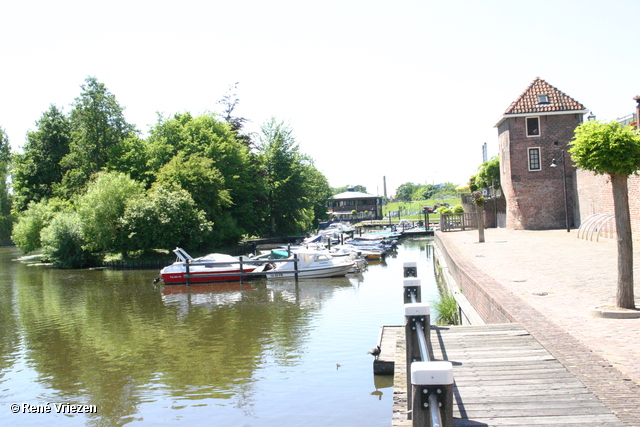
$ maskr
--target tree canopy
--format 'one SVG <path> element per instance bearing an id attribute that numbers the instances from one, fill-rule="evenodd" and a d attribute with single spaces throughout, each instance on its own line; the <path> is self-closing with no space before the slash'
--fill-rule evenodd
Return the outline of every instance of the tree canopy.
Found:
<path id="1" fill-rule="evenodd" d="M 69 115 L 52 104 L 36 123 L 36 129 L 29 132 L 21 154 L 11 153 L 5 132 L 0 127 L 0 171 L 3 175 L 0 190 L 0 230 L 25 252 L 43 248 L 43 254 L 60 267 L 76 267 L 95 263 L 108 253 L 129 253 L 155 249 L 170 249 L 182 245 L 194 251 L 212 249 L 235 243 L 244 236 L 260 236 L 266 233 L 281 235 L 306 232 L 327 216 L 326 201 L 331 194 L 327 179 L 300 150 L 291 128 L 273 118 L 265 123 L 260 136 L 244 133 L 243 126 L 247 120 L 234 114 L 239 101 L 234 93 L 227 94 L 220 103 L 224 106 L 223 114 L 205 113 L 197 116 L 184 112 L 168 116 L 161 115 L 144 139 L 125 118 L 124 110 L 110 91 L 94 77 L 88 77 L 81 87 L 81 94 L 73 101 Z M 11 164 L 14 198 L 7 187 L 7 172 Z M 15 227 L 11 228 L 15 216 Z"/>

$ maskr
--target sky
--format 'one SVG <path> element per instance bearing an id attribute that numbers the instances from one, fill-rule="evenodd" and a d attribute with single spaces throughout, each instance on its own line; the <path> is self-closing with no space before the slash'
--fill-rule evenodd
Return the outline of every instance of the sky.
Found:
<path id="1" fill-rule="evenodd" d="M 465 184 L 482 163 L 482 145 L 487 143 L 489 159 L 498 154 L 496 122 L 537 76 L 585 105 L 599 120 L 610 121 L 634 112 L 634 96 L 640 94 L 639 0 L 539 0 L 532 2 L 509 0 L 400 0 L 390 1 L 366 0 L 207 0 L 92 0 L 4 0 L 0 6 L 0 126 L 6 131 L 14 151 L 22 150 L 26 134 L 52 103 L 68 113 L 87 76 L 102 81 L 124 109 L 125 118 L 145 136 L 161 114 L 165 117 L 185 112 L 195 115 L 223 110 L 218 102 L 236 82 L 239 103 L 234 113 L 249 120 L 247 131 L 256 131 L 272 117 L 289 125 L 302 153 L 309 155 L 332 186 L 363 185 L 373 195 L 392 194 L 402 183 Z"/>

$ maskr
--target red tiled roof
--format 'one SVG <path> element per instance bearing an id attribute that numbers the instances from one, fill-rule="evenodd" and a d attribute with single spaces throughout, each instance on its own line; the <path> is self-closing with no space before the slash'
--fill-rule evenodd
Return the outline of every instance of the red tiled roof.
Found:
<path id="1" fill-rule="evenodd" d="M 550 113 L 582 110 L 586 110 L 584 106 L 580 103 L 537 76 L 536 78 L 529 86 L 507 109 L 504 115 L 515 114 Z M 547 95 L 549 103 L 540 103 L 537 95 Z"/>

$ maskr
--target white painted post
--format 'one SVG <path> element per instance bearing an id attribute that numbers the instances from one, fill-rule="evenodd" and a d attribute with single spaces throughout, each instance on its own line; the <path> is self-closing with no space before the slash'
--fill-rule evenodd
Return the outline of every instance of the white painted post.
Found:
<path id="1" fill-rule="evenodd" d="M 410 277 L 417 277 L 417 263 L 415 262 L 404 262 L 403 267 L 404 276 L 405 278 Z"/>
<path id="2" fill-rule="evenodd" d="M 433 361 L 429 362 L 415 362 L 411 364 L 412 404 L 412 419 L 414 427 L 436 426 L 453 427 L 453 386 L 454 380 L 452 363 L 447 361 Z"/>
<path id="3" fill-rule="evenodd" d="M 421 302 L 421 283 L 420 279 L 403 279 L 404 297 L 404 304 L 411 303 L 417 303 Z M 413 298 L 411 297 L 413 293 Z"/>
<path id="4" fill-rule="evenodd" d="M 407 378 L 410 378 L 410 367 L 414 361 L 428 361 L 432 354 L 429 336 L 430 334 L 430 305 L 427 303 L 408 303 L 404 305 L 405 309 L 405 331 L 406 353 Z M 410 417 L 411 419 L 412 389 L 411 383 L 407 382 L 407 401 Z M 424 355 L 427 359 L 423 359 L 420 341 L 423 340 L 422 346 L 426 348 L 427 354 Z"/>

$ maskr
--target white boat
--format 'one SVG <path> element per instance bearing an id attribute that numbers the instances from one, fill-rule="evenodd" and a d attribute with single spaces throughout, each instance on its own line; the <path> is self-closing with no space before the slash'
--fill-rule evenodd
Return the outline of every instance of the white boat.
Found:
<path id="1" fill-rule="evenodd" d="M 177 248 L 172 251 L 176 254 L 177 258 L 176 262 L 163 268 L 160 272 L 160 277 L 165 284 L 179 284 L 187 282 L 187 274 L 190 283 L 202 283 L 226 281 L 237 281 L 241 279 L 241 274 L 253 272 L 257 266 L 250 264 L 241 267 L 238 259 L 226 254 L 213 253 L 205 256 L 193 259 L 183 248 Z"/>
<path id="2" fill-rule="evenodd" d="M 337 277 L 344 276 L 354 268 L 355 261 L 349 257 L 334 257 L 327 253 L 318 251 L 300 249 L 295 252 L 285 261 L 277 262 L 273 269 L 266 271 L 268 279 L 273 279 L 288 278 L 295 277 L 297 272 L 298 278 L 318 278 Z M 294 257 L 297 257 L 297 263 L 294 262 Z"/>

